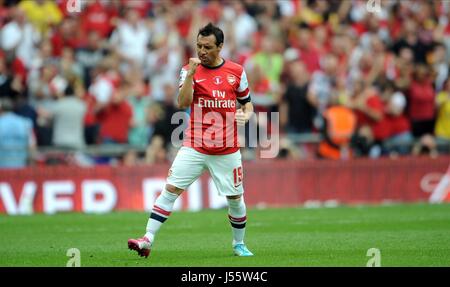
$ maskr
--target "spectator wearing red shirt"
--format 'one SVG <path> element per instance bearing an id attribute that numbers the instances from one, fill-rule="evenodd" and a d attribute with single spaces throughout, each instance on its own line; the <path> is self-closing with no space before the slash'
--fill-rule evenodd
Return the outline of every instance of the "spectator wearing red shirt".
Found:
<path id="1" fill-rule="evenodd" d="M 111 102 L 107 105 L 98 113 L 98 117 L 100 125 L 100 137 L 102 143 L 127 143 L 128 139 L 128 133 L 132 123 L 132 108 L 125 99 L 125 95 L 123 90 L 119 88 L 115 90 L 111 99 Z"/>
<path id="2" fill-rule="evenodd" d="M 370 153 L 371 156 L 378 157 L 381 148 L 380 146 L 383 140 L 389 137 L 388 123 L 385 119 L 384 109 L 384 105 L 377 90 L 367 85 L 361 78 L 354 83 L 354 92 L 353 97 L 349 100 L 348 107 L 353 109 L 357 117 L 357 136 L 360 140 L 361 144 L 359 148 L 363 154 Z"/>
<path id="3" fill-rule="evenodd" d="M 8 64 L 9 64 L 12 76 L 19 81 L 20 85 L 17 86 L 19 91 L 23 92 L 26 85 L 28 76 L 27 69 L 24 62 L 18 57 L 14 57 L 12 54 L 13 57 Z"/>
<path id="4" fill-rule="evenodd" d="M 223 8 L 220 2 L 216 0 L 211 0 L 213 1 L 208 1 L 206 5 L 203 7 L 202 12 L 202 16 L 210 20 L 210 21 L 214 23 L 218 23 L 219 22 L 221 17 L 222 17 L 222 12 Z"/>
<path id="5" fill-rule="evenodd" d="M 116 18 L 119 14 L 118 9 L 112 4 L 113 0 L 108 6 L 97 0 L 95 2 L 87 1 L 87 6 L 83 9 L 81 17 L 81 29 L 86 36 L 91 31 L 97 31 L 103 40 L 111 34 L 114 29 L 114 22 Z M 140 0 L 135 2 L 141 2 Z"/>
<path id="6" fill-rule="evenodd" d="M 50 38 L 52 46 L 52 57 L 62 57 L 62 50 L 67 46 L 73 49 L 80 47 L 82 43 L 77 30 L 78 29 L 76 20 L 73 18 L 64 18 L 60 25 L 55 29 Z"/>
<path id="7" fill-rule="evenodd" d="M 411 82 L 407 93 L 409 106 L 408 111 L 408 115 L 411 121 L 413 135 L 417 138 L 427 134 L 433 134 L 436 111 L 435 110 L 435 94 L 429 68 L 425 64 L 420 64 L 414 69 L 413 78 Z"/>
<path id="8" fill-rule="evenodd" d="M 306 27 L 302 27 L 298 32 L 298 38 L 297 47 L 299 50 L 300 58 L 305 64 L 309 73 L 311 74 L 315 71 L 320 70 L 320 56 L 319 51 L 310 44 L 312 37 L 310 29 Z"/>
<path id="9" fill-rule="evenodd" d="M 313 33 L 313 40 L 314 46 L 316 50 L 320 55 L 324 55 L 330 52 L 334 53 L 339 59 L 341 50 L 339 49 L 344 45 L 342 37 L 338 37 L 337 35 L 333 35 L 329 28 L 326 25 L 322 24 L 314 28 Z"/>
<path id="10" fill-rule="evenodd" d="M 375 90 L 371 88 L 367 88 L 364 92 L 357 97 L 354 102 L 354 108 L 357 115 L 358 121 L 358 125 L 361 126 L 367 125 L 371 128 L 375 141 L 381 141 L 385 139 L 389 136 L 389 131 L 387 122 L 384 119 L 384 104 L 381 99 L 379 95 Z"/>
<path id="11" fill-rule="evenodd" d="M 193 23 L 194 23 L 200 19 L 195 17 L 201 17 L 201 16 L 196 9 L 196 5 L 193 5 L 193 2 L 189 1 L 180 1 L 179 5 L 177 8 L 179 14 L 176 18 L 176 25 L 178 32 L 183 39 L 187 39 L 192 31 L 193 27 Z M 177 3 L 172 3 L 175 4 Z"/>

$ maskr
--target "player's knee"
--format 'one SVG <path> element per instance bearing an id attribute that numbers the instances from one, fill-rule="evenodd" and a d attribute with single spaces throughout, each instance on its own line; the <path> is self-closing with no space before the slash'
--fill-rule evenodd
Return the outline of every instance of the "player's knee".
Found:
<path id="1" fill-rule="evenodd" d="M 165 189 L 170 192 L 176 194 L 180 195 L 183 191 L 183 189 L 181 189 L 169 184 L 166 184 Z"/>

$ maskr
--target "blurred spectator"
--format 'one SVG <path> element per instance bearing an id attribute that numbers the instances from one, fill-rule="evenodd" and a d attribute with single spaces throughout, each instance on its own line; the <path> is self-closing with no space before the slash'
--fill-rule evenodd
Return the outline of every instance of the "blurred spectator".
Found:
<path id="1" fill-rule="evenodd" d="M 318 152 L 318 156 L 322 158 L 335 160 L 352 158 L 353 154 L 351 148 L 351 140 L 356 130 L 357 124 L 357 120 L 355 115 L 352 110 L 343 106 L 331 106 L 325 111 L 323 116 L 325 123 L 322 133 L 324 138 L 319 145 Z"/>
<path id="2" fill-rule="evenodd" d="M 165 113 L 163 108 L 161 104 L 157 102 L 154 102 L 149 106 L 147 114 L 148 115 L 149 133 L 149 138 L 151 142 L 152 137 L 157 135 L 162 137 L 163 141 L 164 139 L 164 135 L 166 134 L 166 130 L 164 130 L 165 124 L 167 124 L 163 122 L 165 117 Z"/>
<path id="3" fill-rule="evenodd" d="M 248 14 L 244 5 L 242 1 L 232 1 L 230 7 L 224 11 L 224 17 L 226 21 L 232 21 L 231 31 L 227 31 L 233 38 L 233 43 L 235 43 L 237 50 L 250 46 L 252 38 L 248 36 L 256 32 L 257 28 L 257 23 L 255 19 Z"/>
<path id="4" fill-rule="evenodd" d="M 278 95 L 278 86 L 274 86 L 266 74 L 261 66 L 255 65 L 252 70 L 252 73 L 248 75 L 249 88 L 252 92 L 252 104 L 253 102 L 255 112 L 268 112 L 272 111 L 277 103 Z"/>
<path id="5" fill-rule="evenodd" d="M 54 1 L 48 0 L 36 0 L 34 1 L 22 1 L 19 3 L 19 7 L 24 10 L 27 17 L 41 36 L 45 37 L 54 24 L 55 25 L 59 24 L 62 20 L 63 15 Z"/>
<path id="6" fill-rule="evenodd" d="M 11 99 L 5 98 L 0 98 L 0 168 L 21 168 L 26 166 L 29 161 L 35 145 L 35 139 L 33 134 L 32 123 L 30 120 L 17 115 L 12 112 L 13 106 Z"/>
<path id="7" fill-rule="evenodd" d="M 85 146 L 84 133 L 84 118 L 86 111 L 86 106 L 81 97 L 83 94 L 83 87 L 76 75 L 70 74 L 68 77 L 68 82 L 65 86 L 64 91 L 64 95 L 56 101 L 51 112 L 51 115 L 53 119 L 53 145 L 60 147 L 79 150 Z"/>
<path id="8" fill-rule="evenodd" d="M 52 111 L 55 103 L 55 98 L 60 94 L 62 94 L 66 80 L 60 76 L 58 72 L 58 67 L 53 63 L 44 64 L 38 78 L 30 78 L 29 89 L 31 104 L 38 114 L 36 132 L 38 146 L 47 146 L 51 145 L 52 139 L 52 120 L 49 111 Z"/>
<path id="9" fill-rule="evenodd" d="M 149 107 L 148 116 L 148 120 L 150 127 L 150 141 L 152 141 L 154 137 L 160 137 L 163 141 L 164 148 L 171 143 L 171 138 L 172 132 L 176 126 L 171 124 L 171 120 L 172 116 L 177 110 L 173 102 L 164 101 L 166 102 L 155 102 Z M 169 108 L 166 112 L 165 107 L 169 107 L 171 104 L 172 108 Z M 168 99 L 173 99 L 173 96 L 168 96 Z"/>
<path id="10" fill-rule="evenodd" d="M 32 85 L 32 83 L 36 81 L 40 78 L 44 68 L 44 65 L 59 65 L 58 59 L 52 56 L 53 52 L 53 47 L 50 41 L 46 40 L 42 40 L 39 45 L 37 52 L 35 56 L 32 60 L 31 65 L 29 69 L 27 81 L 28 86 Z M 30 98 L 32 101 L 33 96 L 30 91 Z"/>
<path id="11" fill-rule="evenodd" d="M 93 70 L 102 60 L 104 57 L 105 51 L 103 43 L 100 36 L 98 32 L 94 31 L 89 31 L 87 37 L 87 43 L 79 48 L 75 51 L 75 56 L 77 63 L 79 63 L 82 69 L 83 73 L 83 81 L 86 88 L 90 86 L 92 82 Z"/>
<path id="12" fill-rule="evenodd" d="M 437 115 L 435 127 L 435 131 L 436 141 L 438 145 L 446 145 L 448 149 L 450 142 L 450 78 L 447 78 L 444 84 L 444 89 L 440 92 L 438 94 L 436 98 Z"/>
<path id="13" fill-rule="evenodd" d="M 152 138 L 152 139 L 149 146 L 147 147 L 145 157 L 145 163 L 148 164 L 166 163 L 167 161 L 167 151 L 164 146 L 164 140 L 162 136 L 157 135 Z"/>
<path id="14" fill-rule="evenodd" d="M 146 57 L 146 67 L 145 71 L 147 77 L 150 77 L 151 95 L 152 99 L 158 101 L 164 101 L 164 83 L 171 82 L 178 77 L 180 67 L 182 66 L 182 55 L 179 47 L 177 44 L 177 38 L 170 39 L 168 34 L 165 36 L 158 39 L 158 41 L 153 43 L 153 47 L 148 53 Z"/>
<path id="15" fill-rule="evenodd" d="M 154 2 L 155 6 L 151 13 L 152 17 L 148 19 L 151 32 L 151 44 L 157 43 L 161 41 L 165 38 L 168 38 L 168 43 L 170 46 L 178 44 L 180 45 L 183 43 L 176 43 L 184 38 L 179 32 L 179 26 L 177 20 L 181 17 L 190 17 L 193 15 L 182 15 L 178 13 L 183 13 L 184 6 L 188 6 L 189 10 L 196 6 L 196 2 L 187 2 L 181 3 L 178 7 L 172 3 L 168 2 L 160 2 L 155 4 Z M 177 13 L 173 13 L 175 9 Z"/>
<path id="16" fill-rule="evenodd" d="M 257 52 L 248 60 L 249 68 L 248 74 L 251 74 L 257 65 L 262 70 L 265 76 L 269 79 L 270 83 L 273 87 L 278 87 L 279 85 L 281 74 L 283 70 L 283 55 L 277 51 L 275 46 L 274 39 L 269 36 L 265 36 L 262 41 L 261 50 Z"/>
<path id="17" fill-rule="evenodd" d="M 381 142 L 389 136 L 389 131 L 386 120 L 384 121 L 385 114 L 384 113 L 384 105 L 377 90 L 370 86 L 364 81 L 361 79 L 355 83 L 353 95 L 347 106 L 353 110 L 357 118 L 357 135 L 360 146 L 358 148 L 361 153 L 365 154 L 369 154 L 373 157 L 377 157 L 381 155 Z"/>
<path id="18" fill-rule="evenodd" d="M 65 46 L 62 50 L 62 51 L 59 63 L 60 65 L 60 70 L 62 74 L 72 74 L 81 80 L 83 79 L 83 71 L 81 66 L 75 59 L 74 52 L 73 48 L 69 47 L 70 46 Z"/>
<path id="19" fill-rule="evenodd" d="M 394 56 L 392 52 L 388 51 L 385 42 L 380 38 L 376 36 L 372 36 L 370 44 L 371 44 L 370 50 L 373 56 L 374 60 L 373 66 L 368 77 L 369 82 L 373 83 L 373 84 L 378 86 L 382 85 L 383 79 L 388 79 L 388 74 L 394 65 Z"/>
<path id="20" fill-rule="evenodd" d="M 146 25 L 146 23 L 135 9 L 127 8 L 125 12 L 125 18 L 119 21 L 116 28 L 111 36 L 111 45 L 116 48 L 118 53 L 122 59 L 131 65 L 136 65 L 142 68 L 144 63 L 148 44 L 150 43 L 150 32 Z"/>
<path id="21" fill-rule="evenodd" d="M 315 48 L 319 55 L 324 55 L 331 52 L 339 59 L 339 62 L 341 62 L 341 56 L 342 58 L 342 63 L 346 63 L 344 57 L 346 56 L 345 45 L 346 44 L 344 38 L 340 35 L 336 34 L 332 36 L 330 31 L 328 27 L 324 25 L 321 25 L 314 28 L 313 33 L 311 40 L 310 46 L 312 46 Z"/>
<path id="22" fill-rule="evenodd" d="M 99 135 L 100 127 L 99 120 L 97 116 L 97 112 L 100 107 L 97 103 L 95 97 L 88 92 L 86 92 L 82 99 L 85 102 L 86 110 L 84 121 L 84 138 L 87 145 L 91 145 L 98 144 L 100 140 L 99 139 Z"/>
<path id="23" fill-rule="evenodd" d="M 111 97 L 111 101 L 98 112 L 98 116 L 100 125 L 100 133 L 101 143 L 108 144 L 120 143 L 123 144 L 128 142 L 128 135 L 132 122 L 133 112 L 131 107 L 125 98 L 126 96 L 124 87 L 120 87 L 114 91 Z"/>
<path id="24" fill-rule="evenodd" d="M 119 13 L 118 9 L 113 3 L 119 1 L 107 1 L 95 0 L 93 1 L 87 1 L 85 6 L 82 11 L 81 18 L 81 22 L 80 27 L 85 37 L 89 34 L 93 32 L 97 34 L 100 39 L 104 39 L 108 38 L 114 29 Z"/>
<path id="25" fill-rule="evenodd" d="M 290 82 L 292 81 L 292 77 L 290 69 L 291 69 L 290 66 L 294 64 L 298 61 L 299 61 L 299 53 L 297 49 L 291 48 L 287 48 L 284 52 L 283 56 L 284 60 L 283 65 L 283 70 L 281 76 L 280 75 L 281 86 L 284 87 Z M 304 64 L 303 60 L 302 63 Z"/>
<path id="26" fill-rule="evenodd" d="M 395 59 L 396 60 L 395 54 L 387 49 L 386 43 L 380 38 L 374 35 L 371 39 L 371 46 L 370 50 L 373 54 L 374 60 L 374 66 L 372 79 L 374 82 L 374 84 L 379 86 L 383 84 L 380 82 L 384 79 L 391 81 L 397 77 L 398 70 L 397 72 L 395 65 L 396 65 Z"/>
<path id="27" fill-rule="evenodd" d="M 162 1 L 160 7 L 162 11 L 167 12 L 170 16 L 171 14 L 176 17 L 174 20 L 176 24 L 177 30 L 179 34 L 182 38 L 186 39 L 192 36 L 191 33 L 196 35 L 198 31 L 194 31 L 194 24 L 196 21 L 200 21 L 201 17 L 198 6 L 198 2 L 183 1 L 176 3 L 170 3 Z M 192 43 L 191 41 L 187 41 L 187 43 Z M 177 11 L 174 13 L 172 13 L 173 10 Z M 162 14 L 161 17 L 165 17 Z M 157 10 L 157 7 L 154 8 Z"/>
<path id="28" fill-rule="evenodd" d="M 5 23 L 9 20 L 10 9 L 7 5 L 8 1 L 6 4 L 5 1 L 6 0 L 0 0 L 0 28 L 2 28 Z"/>
<path id="29" fill-rule="evenodd" d="M 403 155 L 408 154 L 411 150 L 411 146 L 414 142 L 414 138 L 411 132 L 411 126 L 409 121 L 405 114 L 407 100 L 403 93 L 400 92 L 396 92 L 391 94 L 387 101 L 385 112 L 385 121 L 387 121 L 386 126 L 389 130 L 389 135 L 383 142 L 383 146 L 388 154 L 399 154 Z"/>
<path id="30" fill-rule="evenodd" d="M 393 68 L 387 74 L 388 79 L 394 81 L 396 87 L 401 90 L 406 92 L 409 87 L 414 70 L 415 66 L 414 65 L 414 60 L 413 51 L 407 47 L 401 48 L 399 56 L 395 60 L 395 64 Z"/>
<path id="31" fill-rule="evenodd" d="M 346 106 L 348 105 L 351 99 L 352 95 L 349 81 L 348 80 L 345 76 L 339 76 L 336 82 L 336 86 L 334 90 L 334 94 L 332 98 L 332 103 Z"/>
<path id="32" fill-rule="evenodd" d="M 37 126 L 37 121 L 38 115 L 36 111 L 33 106 L 31 106 L 24 93 L 20 93 L 14 100 L 14 113 L 18 115 L 29 119 L 32 121 L 34 130 Z"/>
<path id="33" fill-rule="evenodd" d="M 357 67 L 350 71 L 350 77 L 352 80 L 357 79 L 361 79 L 369 85 L 373 85 L 375 81 L 379 76 L 382 68 L 382 62 L 376 62 L 374 56 L 372 52 L 366 51 L 368 52 L 363 52 L 359 60 Z M 380 60 L 382 59 L 377 59 Z"/>
<path id="34" fill-rule="evenodd" d="M 308 87 L 308 98 L 310 102 L 317 110 L 317 115 L 314 124 L 317 129 L 323 129 L 323 122 L 322 115 L 325 110 L 329 104 L 333 101 L 334 89 L 336 85 L 337 79 L 337 73 L 338 63 L 336 57 L 330 54 L 323 59 L 321 70 L 315 71 L 312 75 L 311 81 Z"/>
<path id="35" fill-rule="evenodd" d="M 176 106 L 177 88 L 175 84 L 171 82 L 166 82 L 163 86 L 164 93 L 165 97 L 163 102 L 159 102 L 164 112 L 164 117 L 159 120 L 154 131 L 153 136 L 158 134 L 162 136 L 164 140 L 164 144 L 166 148 L 171 144 L 171 139 L 172 133 L 177 126 L 178 125 L 170 123 L 174 114 L 182 111 Z"/>
<path id="36" fill-rule="evenodd" d="M 406 18 L 402 26 L 403 30 L 402 31 L 402 35 L 394 44 L 392 48 L 394 52 L 398 54 L 402 48 L 406 47 L 410 48 L 413 52 L 414 58 L 415 63 L 426 63 L 427 61 L 426 57 L 428 53 L 431 49 L 430 45 L 425 43 L 422 39 L 419 38 L 419 30 L 418 23 L 412 18 Z"/>
<path id="37" fill-rule="evenodd" d="M 411 120 L 412 130 L 414 137 L 419 138 L 426 134 L 432 135 L 434 131 L 435 117 L 435 94 L 433 86 L 433 81 L 431 76 L 429 67 L 423 64 L 418 64 L 415 69 L 412 80 L 408 90 L 409 116 L 410 120 Z"/>
<path id="38" fill-rule="evenodd" d="M 436 91 L 441 91 L 444 87 L 444 83 L 449 76 L 449 62 L 447 57 L 446 50 L 445 46 L 442 44 L 437 44 L 434 48 L 433 52 L 432 61 L 433 72 L 436 76 L 435 77 L 434 86 Z"/>
<path id="39" fill-rule="evenodd" d="M 35 45 L 40 41 L 40 37 L 33 26 L 28 21 L 23 8 L 17 7 L 10 8 L 12 20 L 6 24 L 0 31 L 1 33 L 1 37 L 0 41 L 2 49 L 6 51 L 11 52 L 21 60 L 26 67 L 30 67 L 36 52 Z M 31 3 L 34 1 L 25 1 L 21 3 L 27 2 Z"/>
<path id="40" fill-rule="evenodd" d="M 288 85 L 284 94 L 281 106 L 280 107 L 280 125 L 285 128 L 286 132 L 291 133 L 305 133 L 312 132 L 313 128 L 313 120 L 316 114 L 316 111 L 314 107 L 311 103 L 307 93 L 309 81 L 309 74 L 305 65 L 300 61 L 293 63 L 290 67 L 290 73 L 292 80 Z"/>
<path id="41" fill-rule="evenodd" d="M 312 38 L 310 29 L 306 26 L 302 26 L 298 31 L 298 38 L 294 38 L 296 42 L 292 43 L 294 47 L 296 47 L 299 51 L 300 58 L 305 64 L 309 73 L 313 73 L 320 69 L 320 57 L 322 56 L 316 48 L 312 45 L 310 45 Z"/>
<path id="42" fill-rule="evenodd" d="M 21 78 L 17 75 L 13 76 L 7 65 L 8 65 L 5 58 L 5 55 L 0 55 L 0 98 L 7 97 L 11 99 L 17 99 L 18 95 L 23 89 L 22 84 Z"/>
<path id="43" fill-rule="evenodd" d="M 146 96 L 145 93 L 144 83 L 139 69 L 133 69 L 126 77 L 127 82 L 124 87 L 124 91 L 126 92 L 126 96 L 127 100 L 131 107 L 133 111 L 132 127 L 129 131 L 128 138 L 128 143 L 133 146 L 144 147 L 148 145 L 149 141 L 149 126 L 147 121 L 148 117 L 147 113 L 149 107 L 151 103 L 150 97 Z"/>
<path id="44" fill-rule="evenodd" d="M 64 18 L 62 22 L 54 29 L 52 31 L 50 38 L 52 45 L 52 55 L 55 57 L 62 57 L 63 49 L 67 47 L 74 49 L 78 48 L 82 43 L 81 37 L 80 37 L 76 20 L 75 18 Z"/>
<path id="45" fill-rule="evenodd" d="M 97 103 L 101 108 L 109 103 L 114 91 L 118 86 L 121 80 L 121 77 L 118 70 L 118 61 L 114 56 L 110 55 L 101 60 L 98 64 L 95 71 L 92 74 L 94 80 L 89 87 L 89 92 L 95 99 Z"/>

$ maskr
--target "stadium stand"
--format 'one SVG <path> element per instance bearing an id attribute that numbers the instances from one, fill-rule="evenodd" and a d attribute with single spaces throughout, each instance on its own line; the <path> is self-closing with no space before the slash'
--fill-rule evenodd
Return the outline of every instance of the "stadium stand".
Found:
<path id="1" fill-rule="evenodd" d="M 80 12 L 68 12 L 66 0 L 37 0 L 33 1 L 0 0 L 0 96 L 13 99 L 15 113 L 32 121 L 38 149 L 30 153 L 28 164 L 68 164 L 89 165 L 123 163 L 131 164 L 169 162 L 175 153 L 169 138 L 175 127 L 170 124 L 171 116 L 178 111 L 175 104 L 179 70 L 195 52 L 193 44 L 199 27 L 209 22 L 219 25 L 225 32 L 224 57 L 240 63 L 246 68 L 256 112 L 280 112 L 280 158 L 305 159 L 318 158 L 317 149 L 323 138 L 324 122 L 323 113 L 331 106 L 345 106 L 353 111 L 357 119 L 357 127 L 351 143 L 353 156 L 374 158 L 426 154 L 437 156 L 450 153 L 450 90 L 449 69 L 450 47 L 450 3 L 446 1 L 413 0 L 409 1 L 383 0 L 379 12 L 371 13 L 367 9 L 365 0 L 288 0 L 260 1 L 246 0 L 184 1 L 82 0 Z M 250 148 L 242 153 L 246 159 L 255 159 Z M 268 129 L 269 122 L 259 121 L 258 125 Z"/>

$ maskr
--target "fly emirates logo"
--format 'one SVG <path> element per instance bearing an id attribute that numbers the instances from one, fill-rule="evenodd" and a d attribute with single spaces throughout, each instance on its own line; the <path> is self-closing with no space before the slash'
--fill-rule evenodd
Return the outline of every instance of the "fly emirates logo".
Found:
<path id="1" fill-rule="evenodd" d="M 211 99 L 199 98 L 198 105 L 201 108 L 235 108 L 236 104 L 234 100 L 226 99 L 226 92 L 224 91 L 217 90 L 213 90 L 212 93 L 213 98 Z"/>

